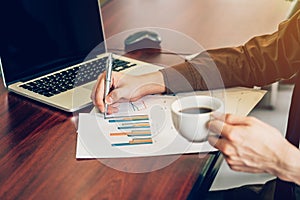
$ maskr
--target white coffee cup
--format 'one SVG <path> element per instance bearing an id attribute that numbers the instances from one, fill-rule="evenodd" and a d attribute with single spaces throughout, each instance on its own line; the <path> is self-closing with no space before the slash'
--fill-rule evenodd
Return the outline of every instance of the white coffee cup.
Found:
<path id="1" fill-rule="evenodd" d="M 207 123 L 211 118 L 212 112 L 222 113 L 224 108 L 223 103 L 220 99 L 214 97 L 201 95 L 197 95 L 193 96 L 189 96 L 180 98 L 176 100 L 172 103 L 171 108 L 172 119 L 174 126 L 179 133 L 185 138 L 190 141 L 197 142 L 201 142 L 207 140 L 207 138 L 209 131 L 207 128 Z"/>

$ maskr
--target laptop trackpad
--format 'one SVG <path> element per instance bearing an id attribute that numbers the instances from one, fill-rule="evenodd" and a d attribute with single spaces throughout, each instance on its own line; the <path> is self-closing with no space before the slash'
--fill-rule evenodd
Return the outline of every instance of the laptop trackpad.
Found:
<path id="1" fill-rule="evenodd" d="M 92 83 L 87 84 L 82 87 L 86 89 L 87 89 L 91 91 L 92 91 L 93 88 L 96 82 L 92 82 Z"/>

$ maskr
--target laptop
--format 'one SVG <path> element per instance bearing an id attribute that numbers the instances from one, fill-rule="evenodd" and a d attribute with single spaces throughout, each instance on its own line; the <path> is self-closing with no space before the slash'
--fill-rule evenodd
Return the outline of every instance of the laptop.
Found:
<path id="1" fill-rule="evenodd" d="M 10 91 L 29 98 L 68 112 L 72 112 L 77 111 L 92 104 L 90 96 L 93 87 L 99 74 L 105 70 L 107 56 L 108 56 L 102 22 L 100 4 L 97 0 L 9 0 L 1 3 L 2 12 L 0 14 L 1 29 L 0 34 L 0 58 L 1 70 L 4 84 Z M 128 74 L 137 75 L 153 72 L 161 69 L 161 67 L 122 56 L 114 55 L 114 71 L 121 71 Z"/>

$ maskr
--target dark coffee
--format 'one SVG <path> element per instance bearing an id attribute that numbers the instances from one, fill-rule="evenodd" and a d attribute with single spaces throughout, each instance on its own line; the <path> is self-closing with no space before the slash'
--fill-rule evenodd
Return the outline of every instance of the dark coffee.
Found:
<path id="1" fill-rule="evenodd" d="M 208 113 L 213 111 L 213 109 L 205 107 L 192 107 L 190 108 L 186 108 L 179 111 L 179 112 L 189 114 L 197 114 Z"/>

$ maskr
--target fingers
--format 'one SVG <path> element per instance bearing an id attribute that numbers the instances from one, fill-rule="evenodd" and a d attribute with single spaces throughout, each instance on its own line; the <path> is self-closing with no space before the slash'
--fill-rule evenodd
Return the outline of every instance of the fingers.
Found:
<path id="1" fill-rule="evenodd" d="M 130 99 L 130 98 L 129 91 L 124 88 L 116 88 L 110 92 L 105 99 L 105 102 L 110 105 L 111 104 L 124 101 L 126 99 L 127 101 L 132 99 Z M 129 97 L 125 97 L 128 96 L 129 96 Z"/>
<path id="2" fill-rule="evenodd" d="M 117 101 L 117 97 L 113 98 L 111 97 L 115 96 L 116 91 L 114 89 L 105 99 L 105 103 L 104 100 L 104 96 L 105 80 L 106 72 L 103 72 L 103 73 L 99 75 L 96 83 L 93 88 L 91 95 L 91 100 L 92 98 L 93 104 L 97 107 L 98 107 L 101 112 L 104 112 L 105 108 L 103 107 L 105 107 L 104 103 L 112 104 Z M 112 77 L 112 81 L 111 86 L 112 88 L 116 81 L 114 76 L 116 76 L 113 72 Z M 114 107 L 107 112 L 111 111 L 115 111 Z"/>
<path id="3" fill-rule="evenodd" d="M 225 138 L 222 138 L 214 136 L 209 136 L 208 138 L 208 142 L 213 146 L 221 151 L 224 155 L 228 156 L 232 156 L 236 154 L 236 150 L 235 150 L 234 146 L 232 146 L 230 142 Z"/>
<path id="4" fill-rule="evenodd" d="M 119 104 L 117 102 L 116 104 L 112 104 L 108 106 L 107 114 L 111 114 L 116 113 L 120 110 L 118 108 Z"/>
<path id="5" fill-rule="evenodd" d="M 223 115 L 218 114 L 217 116 L 213 114 L 214 119 L 209 122 L 208 123 L 208 129 L 217 134 L 222 135 L 222 137 L 227 139 L 232 142 L 237 141 L 241 139 L 241 133 L 245 132 L 245 127 L 249 126 L 251 124 L 255 123 L 255 119 L 251 117 L 246 117 L 229 114 L 221 114 Z"/>
<path id="6" fill-rule="evenodd" d="M 232 170 L 241 172 L 256 173 L 264 173 L 268 171 L 265 171 L 265 170 L 255 166 L 249 166 L 245 163 L 243 162 L 239 159 L 230 158 L 225 156 L 225 159 L 227 163 Z"/>
<path id="7" fill-rule="evenodd" d="M 104 112 L 104 104 L 103 99 L 104 93 L 104 89 L 105 81 L 104 83 L 105 72 L 99 75 L 96 83 L 93 88 L 91 95 L 91 100 L 92 98 L 93 104 L 97 107 L 98 107 L 101 112 Z"/>
<path id="8" fill-rule="evenodd" d="M 208 128 L 209 130 L 217 135 L 221 135 L 221 136 L 226 138 L 230 137 L 231 134 L 233 134 L 234 126 L 230 125 L 232 124 L 227 124 L 226 122 L 219 120 L 215 119 L 208 122 Z"/>
<path id="9" fill-rule="evenodd" d="M 237 150 L 233 144 L 231 143 L 225 138 L 221 138 L 214 136 L 209 136 L 208 139 L 209 143 L 213 146 L 218 149 L 222 152 L 227 163 L 231 169 L 235 171 L 239 171 L 255 173 L 259 173 L 266 172 L 261 168 L 260 168 L 258 163 L 253 161 L 251 157 L 244 155 L 242 157 L 238 154 Z"/>
<path id="10" fill-rule="evenodd" d="M 226 124 L 237 125 L 246 125 L 248 124 L 248 120 L 247 120 L 249 117 L 240 116 L 231 114 L 227 114 L 213 113 L 212 115 L 215 119 L 228 123 Z"/>
<path id="11" fill-rule="evenodd" d="M 106 72 L 103 72 L 103 73 L 99 75 L 96 83 L 93 88 L 91 95 L 91 100 L 92 98 L 93 104 L 101 111 L 99 112 L 104 112 L 105 110 L 105 103 L 109 104 L 108 108 L 107 113 L 110 114 L 118 112 L 118 104 L 115 102 L 122 102 L 122 98 L 124 97 L 124 92 L 126 92 L 123 87 L 123 89 L 118 87 L 119 80 L 121 75 L 113 72 L 112 75 L 111 89 L 110 93 L 106 96 L 104 101 L 104 96 L 105 80 Z"/>
<path id="12" fill-rule="evenodd" d="M 224 140 L 223 140 L 220 138 L 216 136 L 209 135 L 208 138 L 208 140 L 209 144 L 220 150 L 221 150 L 221 147 L 224 146 Z"/>
<path id="13" fill-rule="evenodd" d="M 241 140 L 240 137 L 240 130 L 243 129 L 244 125 L 237 125 L 237 123 L 244 123 L 244 120 L 241 120 L 241 118 L 228 114 L 224 115 L 219 115 L 214 119 L 208 122 L 208 129 L 212 132 L 222 137 L 217 137 L 212 134 L 208 137 L 208 140 L 210 144 L 221 151 L 226 155 L 233 155 L 237 152 L 236 151 L 235 145 Z"/>
<path id="14" fill-rule="evenodd" d="M 268 126 L 261 122 L 257 119 L 252 117 L 244 117 L 228 114 L 225 115 L 214 115 L 214 119 L 209 122 L 208 125 L 209 130 L 215 133 L 219 133 L 221 137 L 209 135 L 208 140 L 211 145 L 220 150 L 223 154 L 230 168 L 236 171 L 241 171 L 245 172 L 258 173 L 265 172 L 264 164 L 271 162 L 267 159 L 271 156 L 266 157 L 265 154 L 261 154 L 260 152 L 266 152 L 270 145 L 263 149 L 265 140 L 260 140 L 263 138 L 263 134 L 260 134 L 262 129 L 271 130 Z"/>

